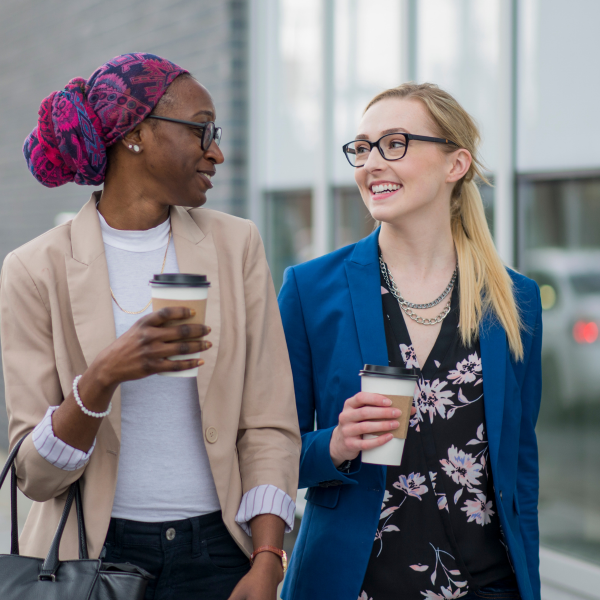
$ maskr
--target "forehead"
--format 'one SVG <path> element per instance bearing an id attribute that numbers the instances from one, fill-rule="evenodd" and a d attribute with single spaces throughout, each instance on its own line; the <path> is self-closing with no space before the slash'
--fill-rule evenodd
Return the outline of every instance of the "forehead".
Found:
<path id="1" fill-rule="evenodd" d="M 436 135 L 435 128 L 426 108 L 420 100 L 414 99 L 385 98 L 368 109 L 361 119 L 358 129 L 357 138 L 376 139 L 386 133 L 399 131 L 424 135 Z"/>
<path id="2" fill-rule="evenodd" d="M 173 84 L 173 89 L 169 91 L 174 101 L 175 109 L 182 118 L 190 119 L 196 116 L 200 119 L 204 116 L 208 120 L 216 120 L 216 110 L 211 96 L 207 89 L 194 79 L 190 78 L 186 78 L 179 81 L 176 80 Z"/>

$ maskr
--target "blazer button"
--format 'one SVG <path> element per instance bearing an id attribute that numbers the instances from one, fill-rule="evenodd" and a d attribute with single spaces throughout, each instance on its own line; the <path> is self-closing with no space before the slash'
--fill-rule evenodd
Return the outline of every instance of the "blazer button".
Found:
<path id="1" fill-rule="evenodd" d="M 207 428 L 205 434 L 206 438 L 209 443 L 213 444 L 217 441 L 218 437 L 218 433 L 216 429 L 217 428 L 211 427 L 213 426 Z"/>

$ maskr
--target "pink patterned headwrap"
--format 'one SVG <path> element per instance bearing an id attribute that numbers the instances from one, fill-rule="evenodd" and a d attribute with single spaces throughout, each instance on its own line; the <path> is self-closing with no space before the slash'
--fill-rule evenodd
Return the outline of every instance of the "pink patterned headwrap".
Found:
<path id="1" fill-rule="evenodd" d="M 41 102 L 37 126 L 26 139 L 23 150 L 29 168 L 34 177 L 47 187 L 56 187 L 72 181 L 81 185 L 99 185 L 104 181 L 107 162 L 106 149 L 121 139 L 150 114 L 170 84 L 180 75 L 188 72 L 173 63 L 155 55 L 143 53 L 133 53 L 116 57 L 95 71 L 89 79 L 77 78 L 71 80 L 63 90 L 55 92 Z"/>

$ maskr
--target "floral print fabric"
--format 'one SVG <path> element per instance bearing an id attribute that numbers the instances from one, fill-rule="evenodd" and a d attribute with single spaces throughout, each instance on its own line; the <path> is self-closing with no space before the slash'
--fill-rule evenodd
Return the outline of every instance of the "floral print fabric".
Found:
<path id="1" fill-rule="evenodd" d="M 441 600 L 464 597 L 471 591 L 513 575 L 502 536 L 495 501 L 484 414 L 482 368 L 478 341 L 468 349 L 462 345 L 458 331 L 458 285 L 451 298 L 451 311 L 443 323 L 439 336 L 423 368 L 415 389 L 414 404 L 417 412 L 411 419 L 401 467 L 387 467 L 386 488 L 372 552 L 359 600 L 383 600 L 394 597 L 416 599 Z M 382 299 L 390 366 L 420 367 L 398 304 L 382 280 Z"/>

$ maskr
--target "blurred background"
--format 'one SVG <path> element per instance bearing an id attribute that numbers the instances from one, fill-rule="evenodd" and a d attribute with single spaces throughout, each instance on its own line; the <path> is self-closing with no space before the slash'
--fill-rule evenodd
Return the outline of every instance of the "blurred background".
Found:
<path id="1" fill-rule="evenodd" d="M 363 107 L 374 94 L 408 80 L 435 82 L 449 91 L 478 119 L 483 135 L 483 156 L 493 186 L 481 189 L 496 243 L 506 263 L 535 279 L 541 287 L 545 330 L 543 353 L 544 394 L 538 429 L 541 473 L 540 514 L 544 600 L 600 597 L 600 129 L 597 119 L 600 1 L 591 0 L 239 0 L 2 0 L 0 7 L 0 189 L 0 259 L 16 247 L 72 216 L 93 191 L 72 184 L 52 190 L 38 185 L 27 171 L 21 152 L 23 140 L 34 126 L 40 100 L 76 76 L 87 76 L 108 59 L 124 52 L 147 51 L 162 55 L 190 70 L 213 93 L 227 161 L 219 170 L 208 206 L 255 220 L 262 232 L 276 288 L 280 288 L 284 268 L 361 239 L 374 226 L 355 188 L 352 171 L 341 153 L 342 144 L 353 139 Z M 0 448 L 7 445 L 5 413 L 0 409 Z"/>

